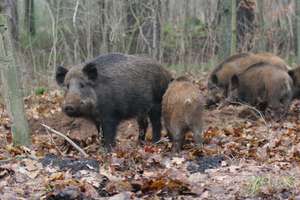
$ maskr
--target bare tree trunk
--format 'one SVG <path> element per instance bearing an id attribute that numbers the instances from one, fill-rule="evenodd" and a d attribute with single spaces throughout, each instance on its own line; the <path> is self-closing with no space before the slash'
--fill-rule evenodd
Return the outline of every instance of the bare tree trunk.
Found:
<path id="1" fill-rule="evenodd" d="M 157 59 L 158 60 L 160 60 L 160 50 L 161 32 L 161 0 L 156 0 L 154 1 L 155 15 L 153 23 L 153 48 L 154 52 L 153 53 L 153 57 Z"/>
<path id="2" fill-rule="evenodd" d="M 100 13 L 99 13 L 101 17 L 100 22 L 100 26 L 102 41 L 101 48 L 101 52 L 109 52 L 111 51 L 110 40 L 109 38 L 111 30 L 110 31 L 109 26 L 107 21 L 107 17 L 109 14 L 110 10 L 109 5 L 108 7 L 109 1 L 107 0 L 99 0 Z"/>
<path id="3" fill-rule="evenodd" d="M 255 14 L 255 10 L 256 6 L 255 0 L 238 0 L 237 3 L 237 35 L 238 47 L 239 51 L 248 51 L 253 48 L 254 27 Z"/>
<path id="4" fill-rule="evenodd" d="M 300 37 L 299 39 L 300 35 L 300 4 L 299 0 L 295 0 L 295 14 L 296 12 L 295 17 L 296 15 L 295 20 L 296 24 L 295 22 L 296 29 L 295 27 L 296 30 L 295 35 L 296 42 L 295 44 L 296 54 L 296 63 L 299 64 L 300 64 Z"/>
<path id="5" fill-rule="evenodd" d="M 259 0 L 258 2 L 257 0 L 258 12 L 258 21 L 260 32 L 260 40 L 258 42 L 258 50 L 261 51 L 265 51 L 266 49 L 266 43 L 265 30 L 264 26 L 265 28 L 264 13 L 264 0 Z"/>
<path id="6" fill-rule="evenodd" d="M 93 39 L 93 34 L 92 30 L 94 27 L 92 29 L 92 19 L 91 15 L 92 7 L 92 1 L 85 1 L 85 7 L 86 13 L 85 11 L 86 23 L 86 50 L 86 58 L 89 59 L 93 58 L 93 44 L 92 37 Z"/>
<path id="7" fill-rule="evenodd" d="M 170 20 L 170 0 L 166 0 L 164 1 L 165 3 L 165 11 L 164 16 L 165 14 L 165 20 L 168 21 Z"/>
<path id="8" fill-rule="evenodd" d="M 188 54 L 187 48 L 188 36 L 188 27 L 189 13 L 190 0 L 186 0 L 185 4 L 184 5 L 184 28 L 182 38 L 182 47 L 181 45 L 182 51 L 182 58 L 184 66 L 184 70 L 187 71 L 188 69 L 187 65 L 188 61 L 187 62 Z"/>
<path id="9" fill-rule="evenodd" d="M 236 0 L 230 0 L 232 1 L 231 4 L 231 47 L 230 54 L 232 55 L 236 53 L 237 45 L 237 19 L 236 4 Z"/>
<path id="10" fill-rule="evenodd" d="M 132 54 L 136 53 L 137 49 L 137 40 L 139 33 L 139 27 L 140 25 L 136 16 L 138 16 L 138 14 L 139 6 L 137 2 L 129 0 L 127 0 L 127 12 L 126 16 L 127 24 L 126 30 L 129 43 L 128 44 L 128 53 Z M 143 16 L 139 16 L 140 18 Z"/>
<path id="11" fill-rule="evenodd" d="M 27 120 L 26 120 L 23 102 L 22 93 L 20 89 L 19 69 L 17 65 L 17 49 L 14 43 L 14 29 L 11 22 L 12 18 L 12 10 L 13 0 L 6 0 L 6 15 L 3 14 L 4 10 L 0 15 L 1 21 L 1 26 L 0 53 L 2 69 L 1 71 L 1 75 L 4 87 L 4 91 L 6 103 L 6 106 L 10 114 L 11 119 L 13 124 L 12 125 L 13 141 L 14 145 L 30 145 L 30 134 Z M 8 30 L 5 30 L 7 26 Z"/>
<path id="12" fill-rule="evenodd" d="M 218 53 L 219 60 L 222 60 L 229 56 L 230 56 L 231 46 L 231 10 L 232 4 L 231 0 L 219 0 L 218 4 L 218 15 L 219 13 L 218 21 L 219 26 L 221 29 L 217 32 L 219 32 L 218 36 L 219 40 L 219 44 Z"/>
<path id="13" fill-rule="evenodd" d="M 25 29 L 30 36 L 34 36 L 36 32 L 35 25 L 34 7 L 34 0 L 25 0 L 25 17 L 24 19 Z"/>
<path id="14" fill-rule="evenodd" d="M 18 50 L 19 48 L 19 32 L 18 27 L 19 23 L 18 22 L 17 1 L 7 1 L 5 0 L 5 4 L 7 8 L 6 11 L 9 17 L 8 20 L 8 24 L 11 28 L 12 46 L 13 44 L 14 48 Z"/>

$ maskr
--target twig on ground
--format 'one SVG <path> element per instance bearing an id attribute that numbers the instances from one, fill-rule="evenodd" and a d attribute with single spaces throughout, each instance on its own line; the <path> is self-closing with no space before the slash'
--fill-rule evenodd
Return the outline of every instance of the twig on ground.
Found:
<path id="1" fill-rule="evenodd" d="M 38 160 L 35 156 L 29 155 L 16 155 L 18 156 L 8 158 L 3 160 L 0 160 L 0 164 L 4 164 L 9 162 L 13 160 L 20 160 L 28 158 L 36 161 Z"/>
<path id="2" fill-rule="evenodd" d="M 163 138 L 158 141 L 153 144 L 158 144 L 164 142 L 168 142 L 170 140 L 167 138 Z"/>
<path id="3" fill-rule="evenodd" d="M 69 138 L 63 134 L 57 131 L 46 125 L 41 123 L 41 125 L 45 128 L 58 135 L 62 137 L 67 141 L 76 149 L 85 157 L 89 157 L 89 155 L 81 148 L 74 142 Z"/>
<path id="4" fill-rule="evenodd" d="M 226 99 L 224 100 L 230 103 L 235 104 L 236 104 L 240 105 L 245 106 L 253 110 L 260 116 L 263 121 L 265 125 L 268 129 L 269 130 L 270 125 L 268 124 L 263 115 L 259 110 L 252 106 L 241 102 L 234 101 L 228 100 L 230 99 Z"/>
<path id="5" fill-rule="evenodd" d="M 52 136 L 52 135 L 46 127 L 46 131 L 50 138 L 51 142 L 60 154 L 60 155 L 65 156 L 64 154 L 59 148 L 56 144 Z"/>

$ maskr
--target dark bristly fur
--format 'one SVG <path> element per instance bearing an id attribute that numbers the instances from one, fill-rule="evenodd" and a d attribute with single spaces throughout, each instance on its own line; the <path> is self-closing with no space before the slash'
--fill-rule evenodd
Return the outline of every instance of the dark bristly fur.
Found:
<path id="1" fill-rule="evenodd" d="M 115 137 L 118 124 L 124 119 L 137 118 L 140 130 L 140 140 L 144 140 L 148 124 L 147 117 L 149 116 L 153 129 L 153 142 L 160 140 L 161 124 L 161 105 L 162 97 L 172 78 L 169 72 L 151 58 L 115 53 L 100 56 L 88 62 L 73 67 L 67 72 L 60 67 L 57 71 L 56 77 L 58 84 L 66 89 L 65 98 L 63 109 L 67 115 L 77 117 L 84 117 L 93 121 L 99 130 L 100 123 L 102 127 L 105 146 L 109 149 L 115 145 Z"/>

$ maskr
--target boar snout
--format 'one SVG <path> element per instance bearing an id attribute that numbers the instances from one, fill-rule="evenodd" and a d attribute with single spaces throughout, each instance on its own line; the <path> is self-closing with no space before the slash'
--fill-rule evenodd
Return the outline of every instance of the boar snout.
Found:
<path id="1" fill-rule="evenodd" d="M 271 119 L 275 121 L 276 122 L 278 122 L 285 118 L 287 114 L 288 113 L 286 109 L 282 107 L 278 108 L 276 108 L 268 107 L 265 112 L 266 117 L 269 119 Z"/>
<path id="2" fill-rule="evenodd" d="M 76 110 L 74 106 L 72 105 L 65 105 L 63 106 L 63 110 L 67 115 L 71 116 L 75 114 L 76 112 Z"/>
<path id="3" fill-rule="evenodd" d="M 67 96 L 66 94 L 65 102 L 63 104 L 62 108 L 65 113 L 69 116 L 73 117 L 78 115 L 80 108 L 80 104 L 81 106 L 82 102 L 79 95 L 72 94 L 68 94 Z"/>

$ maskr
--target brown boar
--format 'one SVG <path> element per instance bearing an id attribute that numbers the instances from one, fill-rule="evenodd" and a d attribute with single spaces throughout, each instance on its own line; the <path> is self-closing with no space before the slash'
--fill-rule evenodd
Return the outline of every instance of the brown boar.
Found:
<path id="1" fill-rule="evenodd" d="M 242 73 L 238 75 L 234 75 L 231 80 L 232 89 L 236 89 L 238 99 L 243 102 L 249 103 L 251 105 L 255 106 L 266 114 L 269 114 L 277 120 L 282 118 L 286 114 L 291 103 L 292 97 L 292 92 L 293 82 L 287 71 L 283 70 L 280 66 L 275 66 L 264 62 L 260 62 L 255 64 L 251 66 L 246 70 Z"/>
<path id="2" fill-rule="evenodd" d="M 264 52 L 260 53 L 242 53 L 234 55 L 228 58 L 218 65 L 212 72 L 208 80 L 208 94 L 207 105 L 211 105 L 219 102 L 223 98 L 228 97 L 231 77 L 235 74 L 243 73 L 247 68 L 256 63 L 263 62 L 269 63 L 286 71 L 288 70 L 288 65 L 279 57 L 270 53 Z"/>
<path id="3" fill-rule="evenodd" d="M 280 57 L 268 52 L 260 52 L 255 54 L 255 55 L 258 59 L 258 62 L 264 62 L 269 63 L 276 67 L 278 67 L 286 71 L 288 71 L 290 68 L 288 64 Z"/>
<path id="4" fill-rule="evenodd" d="M 293 98 L 300 98 L 300 67 L 297 67 L 293 69 L 288 72 L 293 81 Z"/>
<path id="5" fill-rule="evenodd" d="M 200 92 L 198 88 L 185 77 L 179 77 L 170 84 L 166 92 L 163 97 L 162 106 L 162 114 L 165 126 L 169 136 L 173 142 L 172 152 L 178 152 L 182 147 L 186 132 L 193 131 L 195 143 L 202 145 L 202 113 L 204 104 L 203 101 L 203 97 Z"/>

